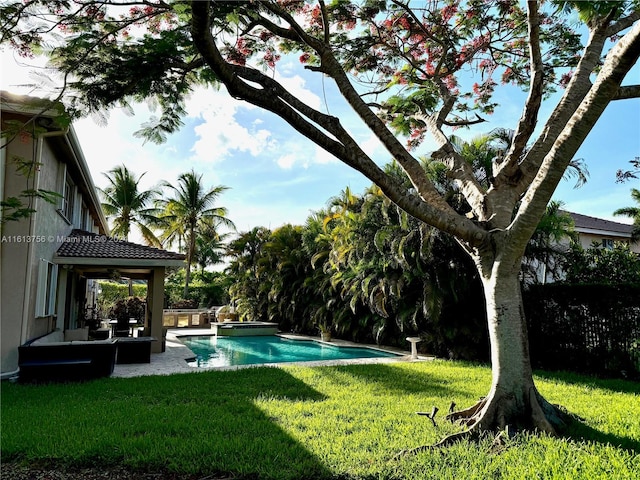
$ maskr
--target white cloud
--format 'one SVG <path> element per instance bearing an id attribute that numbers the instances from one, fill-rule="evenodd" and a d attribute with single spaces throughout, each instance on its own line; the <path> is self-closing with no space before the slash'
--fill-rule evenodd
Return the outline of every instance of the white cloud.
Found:
<path id="1" fill-rule="evenodd" d="M 237 101 L 224 92 L 198 89 L 187 102 L 186 108 L 189 113 L 189 117 L 203 120 L 193 130 L 198 139 L 191 148 L 192 156 L 191 160 L 195 162 L 219 162 L 236 152 L 245 152 L 255 157 L 259 155 L 264 151 L 273 148 L 274 141 L 270 130 L 254 128 L 261 123 L 255 121 L 250 129 L 238 123 L 236 116 L 240 109 L 254 109 L 251 105 Z"/>
<path id="2" fill-rule="evenodd" d="M 339 161 L 336 157 L 322 148 L 323 147 L 315 146 L 315 154 L 314 159 L 315 163 L 322 164 L 326 164 L 335 163 Z"/>
<path id="3" fill-rule="evenodd" d="M 286 77 L 276 74 L 276 80 L 280 82 L 284 87 L 300 101 L 317 110 L 321 108 L 322 102 L 321 98 L 306 87 L 306 80 L 299 75 L 295 75 L 291 77 Z"/>
<path id="4" fill-rule="evenodd" d="M 379 141 L 375 134 L 371 133 L 367 138 L 359 143 L 364 152 L 368 154 L 374 160 L 378 157 L 382 157 L 388 160 L 389 154 Z"/>
<path id="5" fill-rule="evenodd" d="M 196 161 L 213 162 L 220 162 L 230 155 L 233 151 L 246 152 L 255 157 L 259 155 L 265 150 L 269 149 L 272 142 L 270 132 L 264 129 L 251 131 L 237 123 L 233 118 L 226 117 L 215 112 L 205 115 L 203 123 L 195 127 L 194 131 L 199 138 L 194 144 L 191 150 L 194 154 L 192 159 Z"/>
<path id="6" fill-rule="evenodd" d="M 281 168 L 283 169 L 290 170 L 296 162 L 296 155 L 292 153 L 290 153 L 279 157 L 276 161 L 277 165 Z"/>
<path id="7" fill-rule="evenodd" d="M 171 181 L 186 169 L 184 164 L 175 161 L 177 146 L 168 144 L 164 145 L 144 144 L 142 140 L 132 135 L 148 117 L 149 111 L 141 106 L 136 106 L 136 116 L 130 117 L 117 109 L 112 111 L 107 126 L 100 126 L 90 119 L 81 119 L 74 124 L 84 154 L 96 185 L 103 188 L 109 183 L 102 173 L 107 172 L 118 165 L 125 164 L 129 170 L 138 175 L 145 173 L 140 183 L 140 189 L 149 189 L 164 180 Z"/>
<path id="8" fill-rule="evenodd" d="M 253 119 L 247 126 L 240 123 L 237 116 L 244 111 L 254 110 L 263 113 L 253 105 L 235 100 L 225 91 L 213 91 L 209 89 L 196 89 L 185 104 L 190 118 L 203 120 L 193 130 L 198 139 L 192 146 L 192 162 L 220 162 L 237 152 L 243 152 L 255 157 L 266 154 L 272 154 L 277 150 L 282 151 L 274 137 L 274 132 L 266 128 L 259 128 L 266 123 L 260 118 Z M 321 101 L 319 97 L 306 88 L 306 80 L 297 74 L 286 78 L 276 72 L 276 79 L 297 98 L 316 109 L 320 107 Z M 286 169 L 292 168 L 296 161 L 288 154 L 276 160 L 277 164 Z"/>

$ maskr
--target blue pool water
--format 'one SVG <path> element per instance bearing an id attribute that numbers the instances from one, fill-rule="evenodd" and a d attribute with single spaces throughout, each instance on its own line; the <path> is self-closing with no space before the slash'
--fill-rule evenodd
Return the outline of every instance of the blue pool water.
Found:
<path id="1" fill-rule="evenodd" d="M 398 357 L 394 354 L 364 347 L 339 347 L 312 341 L 291 340 L 276 336 L 255 336 L 219 337 L 213 336 L 190 336 L 180 337 L 181 341 L 196 354 L 196 359 L 189 365 L 197 367 L 215 367 L 273 363 L 297 362 L 362 358 L 381 358 Z"/>

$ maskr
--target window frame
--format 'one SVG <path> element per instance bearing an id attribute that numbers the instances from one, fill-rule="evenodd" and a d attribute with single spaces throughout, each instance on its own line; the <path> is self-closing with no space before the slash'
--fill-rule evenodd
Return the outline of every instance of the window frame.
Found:
<path id="1" fill-rule="evenodd" d="M 73 225 L 75 220 L 74 216 L 76 212 L 76 194 L 77 188 L 70 175 L 66 163 L 60 163 L 58 178 L 58 191 L 60 194 L 60 199 L 57 211 L 65 220 L 68 224 Z"/>
<path id="2" fill-rule="evenodd" d="M 603 238 L 601 243 L 602 243 L 603 248 L 610 250 L 614 248 L 615 244 L 615 240 L 610 238 Z"/>
<path id="3" fill-rule="evenodd" d="M 36 293 L 35 316 L 39 318 L 56 315 L 57 292 L 58 272 L 58 265 L 51 262 L 41 257 L 38 263 L 38 281 Z"/>
<path id="4" fill-rule="evenodd" d="M 75 201 L 75 185 L 68 174 L 65 174 L 63 187 L 62 194 L 62 206 L 61 208 L 63 216 L 70 222 L 72 222 L 74 213 Z"/>

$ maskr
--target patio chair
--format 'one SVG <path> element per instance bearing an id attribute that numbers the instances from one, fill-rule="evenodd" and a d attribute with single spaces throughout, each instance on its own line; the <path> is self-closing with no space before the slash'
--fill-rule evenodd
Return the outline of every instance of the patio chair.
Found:
<path id="1" fill-rule="evenodd" d="M 119 318 L 116 323 L 113 330 L 113 337 L 130 337 L 130 329 L 131 325 L 130 324 L 129 319 L 123 318 Z"/>

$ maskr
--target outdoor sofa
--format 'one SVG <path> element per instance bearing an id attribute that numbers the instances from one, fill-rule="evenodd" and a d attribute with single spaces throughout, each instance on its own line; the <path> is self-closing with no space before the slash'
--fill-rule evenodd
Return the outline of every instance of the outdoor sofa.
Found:
<path id="1" fill-rule="evenodd" d="M 44 336 L 31 340 L 19 347 L 19 381 L 24 382 L 76 381 L 87 380 L 102 377 L 108 377 L 113 372 L 117 353 L 117 339 L 97 340 L 88 341 L 88 329 L 77 329 L 64 331 L 56 330 Z"/>

